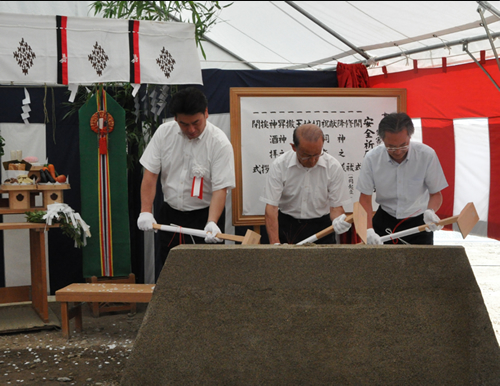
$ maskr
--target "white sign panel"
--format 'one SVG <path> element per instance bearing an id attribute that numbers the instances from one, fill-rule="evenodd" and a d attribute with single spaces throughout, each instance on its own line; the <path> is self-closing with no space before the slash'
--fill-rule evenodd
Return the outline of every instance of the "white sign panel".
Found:
<path id="1" fill-rule="evenodd" d="M 291 149 L 294 129 L 305 123 L 317 124 L 323 131 L 325 139 L 324 151 L 335 157 L 342 166 L 353 203 L 359 200 L 359 193 L 355 188 L 362 161 L 366 152 L 379 144 L 380 140 L 377 134 L 378 124 L 385 114 L 400 111 L 400 95 L 357 95 L 353 96 L 345 95 L 347 89 L 342 89 L 342 95 L 300 95 L 286 95 L 281 88 L 281 92 L 277 95 L 261 96 L 241 95 L 239 99 L 239 112 L 240 142 L 233 140 L 235 128 L 233 126 L 236 121 L 232 118 L 232 132 L 231 137 L 233 145 L 238 144 L 239 148 L 235 150 L 235 157 L 241 157 L 241 186 L 236 188 L 241 190 L 240 216 L 263 216 L 265 205 L 259 200 L 270 165 L 278 156 Z M 373 93 L 378 90 L 365 90 L 365 94 Z M 347 213 L 352 211 L 352 206 L 344 208 Z M 323 93 L 331 89 L 321 89 Z M 292 89 L 297 93 L 301 89 Z"/>

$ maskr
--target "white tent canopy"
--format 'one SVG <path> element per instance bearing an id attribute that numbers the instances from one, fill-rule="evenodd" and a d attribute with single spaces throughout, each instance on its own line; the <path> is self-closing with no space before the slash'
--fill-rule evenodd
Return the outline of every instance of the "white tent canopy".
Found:
<path id="1" fill-rule="evenodd" d="M 500 34 L 500 1 L 352 1 L 236 1 L 218 13 L 217 22 L 206 34 L 203 46 L 207 55 L 205 60 L 200 53 L 201 68 L 241 69 L 250 68 L 263 70 L 278 69 L 292 69 L 321 70 L 334 69 L 337 63 L 367 63 L 370 76 L 382 74 L 384 65 L 389 73 L 413 69 L 415 59 L 419 68 L 442 67 L 444 57 L 448 65 L 467 63 L 480 59 L 480 52 L 484 51 L 485 59 L 494 59 L 498 40 L 492 40 Z M 37 14 L 93 17 L 93 13 L 90 9 L 91 1 L 59 2 L 28 2 L 0 2 L 0 12 L 28 14 Z M 220 1 L 221 6 L 229 5 L 229 1 Z"/>
<path id="2" fill-rule="evenodd" d="M 327 2 L 307 1 L 237 1 L 220 12 L 219 21 L 205 36 L 234 54 L 233 62 L 215 63 L 209 55 L 204 66 L 226 68 L 243 61 L 254 69 L 302 69 L 321 70 L 335 68 L 337 62 L 370 64 L 369 71 L 370 75 L 382 74 L 382 67 L 387 66 L 388 73 L 413 69 L 413 60 L 418 60 L 418 68 L 441 67 L 443 57 L 447 57 L 447 65 L 473 62 L 469 52 L 479 61 L 480 51 L 485 51 L 486 59 L 494 57 L 495 53 L 489 38 L 493 39 L 500 34 L 500 1 L 479 2 L 473 1 L 400 1 L 396 2 L 382 1 L 331 1 Z"/>

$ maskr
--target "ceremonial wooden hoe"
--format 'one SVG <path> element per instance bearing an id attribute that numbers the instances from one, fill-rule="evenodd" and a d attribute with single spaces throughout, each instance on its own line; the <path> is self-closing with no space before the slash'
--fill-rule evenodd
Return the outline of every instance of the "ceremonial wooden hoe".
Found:
<path id="1" fill-rule="evenodd" d="M 353 214 L 346 216 L 345 221 L 349 223 L 354 223 L 356 232 L 361 239 L 366 244 L 367 218 L 366 210 L 356 201 L 353 205 Z M 334 232 L 333 224 L 331 226 L 300 242 L 296 245 L 302 245 L 306 243 L 313 243 L 318 240 Z"/>
<path id="2" fill-rule="evenodd" d="M 216 237 L 224 240 L 228 240 L 237 242 L 241 242 L 243 244 L 259 244 L 260 242 L 261 235 L 251 230 L 247 230 L 245 236 L 232 235 L 228 234 L 218 233 Z M 186 228 L 177 226 L 173 226 L 157 224 L 153 224 L 153 229 L 172 232 L 175 233 L 179 233 L 205 238 L 209 232 L 203 230 L 199 230 L 191 228 Z"/>
<path id="3" fill-rule="evenodd" d="M 479 220 L 479 217 L 475 208 L 474 204 L 470 201 L 464 208 L 458 216 L 454 216 L 441 220 L 435 224 L 442 226 L 449 225 L 457 222 L 460 232 L 464 238 L 466 237 Z M 384 242 L 417 233 L 424 231 L 429 227 L 425 224 L 423 225 L 405 230 L 381 237 L 382 242 Z"/>

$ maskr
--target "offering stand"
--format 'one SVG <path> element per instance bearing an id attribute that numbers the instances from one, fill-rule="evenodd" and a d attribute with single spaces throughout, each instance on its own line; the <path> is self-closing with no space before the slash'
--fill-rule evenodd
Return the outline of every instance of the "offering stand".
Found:
<path id="1" fill-rule="evenodd" d="M 11 223 L 0 223 L 0 230 L 29 229 L 30 247 L 31 286 L 10 287 L 0 288 L 0 297 L 2 303 L 7 303 L 27 301 L 31 301 L 33 308 L 44 323 L 49 323 L 49 316 L 47 292 L 47 276 L 45 246 L 45 231 L 51 228 L 59 227 L 59 223 L 49 226 L 44 223 L 15 222 Z M 70 189 L 70 184 L 46 184 L 21 185 L 17 184 L 0 184 L 0 194 L 8 194 L 9 198 L 0 198 L 0 215 L 15 214 L 22 214 L 29 211 L 47 210 L 47 205 L 55 203 L 62 203 L 64 190 Z M 42 194 L 42 205 L 35 205 L 35 197 Z"/>

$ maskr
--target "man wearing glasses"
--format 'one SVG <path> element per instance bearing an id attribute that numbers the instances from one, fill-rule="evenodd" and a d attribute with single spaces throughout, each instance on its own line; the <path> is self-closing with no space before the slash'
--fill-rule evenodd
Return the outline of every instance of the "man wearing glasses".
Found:
<path id="1" fill-rule="evenodd" d="M 292 149 L 284 153 L 273 162 L 268 173 L 265 187 L 260 200 L 266 204 L 265 211 L 265 222 L 270 244 L 295 244 L 329 227 L 333 224 L 334 230 L 338 235 L 350 229 L 351 224 L 345 222 L 344 205 L 348 205 L 351 201 L 342 167 L 336 159 L 323 151 L 324 138 L 322 130 L 318 126 L 311 124 L 306 124 L 294 129 Z M 317 241 L 318 244 L 335 244 L 335 235 L 333 233 Z"/>
<path id="2" fill-rule="evenodd" d="M 385 244 L 392 244 L 399 241 L 410 244 L 433 244 L 433 231 L 443 228 L 434 223 L 441 221 L 435 213 L 440 207 L 442 203 L 442 196 L 441 191 L 448 185 L 438 158 L 434 150 L 427 145 L 417 142 L 410 142 L 414 129 L 412 119 L 405 113 L 392 113 L 384 117 L 379 124 L 378 134 L 384 144 L 369 151 L 364 158 L 356 187 L 360 194 L 359 202 L 367 212 L 367 244 L 382 244 L 380 236 L 420 226 L 424 223 L 428 224 L 428 231 L 415 234 L 398 239 L 394 241 L 390 240 Z M 375 201 L 380 205 L 373 216 L 372 199 L 373 192 L 377 192 Z"/>

